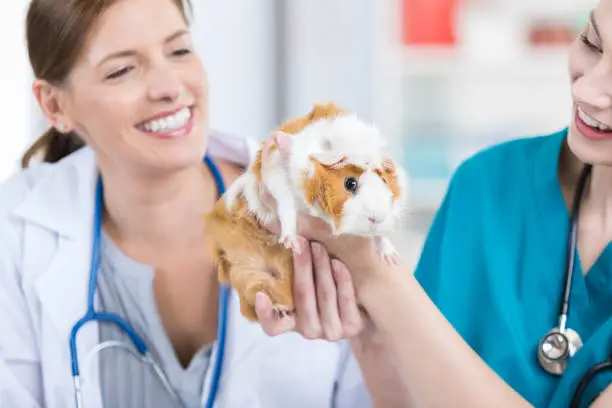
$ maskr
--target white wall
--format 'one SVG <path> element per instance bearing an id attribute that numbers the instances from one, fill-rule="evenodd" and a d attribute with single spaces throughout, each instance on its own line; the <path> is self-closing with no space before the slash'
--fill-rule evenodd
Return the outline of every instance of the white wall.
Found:
<path id="1" fill-rule="evenodd" d="M 287 66 L 286 81 L 286 113 L 288 117 L 301 116 L 311 109 L 313 101 L 332 101 L 371 119 L 372 105 L 371 68 L 377 62 L 372 59 L 372 21 L 369 8 L 376 8 L 376 3 L 369 0 L 351 0 L 350 4 L 345 0 L 291 0 L 286 3 L 286 17 L 288 26 L 286 44 Z"/>
<path id="2" fill-rule="evenodd" d="M 24 0 L 12 0 L 3 2 L 0 6 L 0 26 L 2 30 L 0 37 L 0 48 L 2 52 L 2 64 L 0 68 L 0 125 L 2 129 L 0 135 L 0 181 L 4 180 L 16 167 L 21 154 L 27 143 L 31 132 L 31 126 L 29 108 L 32 96 L 30 86 L 30 70 L 25 47 L 25 33 L 24 28 L 25 12 L 28 1 Z"/>
<path id="3" fill-rule="evenodd" d="M 275 103 L 275 61 L 274 40 L 275 36 L 274 1 L 216 0 L 193 0 L 195 8 L 195 17 L 193 32 L 197 45 L 209 74 L 210 86 L 210 108 L 211 126 L 223 130 L 260 138 L 264 138 L 277 122 Z"/>
<path id="4" fill-rule="evenodd" d="M 286 117 L 301 116 L 310 109 L 314 101 L 331 101 L 353 111 L 377 125 L 386 138 L 395 157 L 401 159 L 402 153 L 400 148 L 402 135 L 399 131 L 401 120 L 397 115 L 402 103 L 397 71 L 401 68 L 396 62 L 395 40 L 399 34 L 397 14 L 399 0 L 372 1 L 368 0 L 292 0 L 285 3 L 287 23 L 285 44 L 286 72 L 284 113 Z"/>

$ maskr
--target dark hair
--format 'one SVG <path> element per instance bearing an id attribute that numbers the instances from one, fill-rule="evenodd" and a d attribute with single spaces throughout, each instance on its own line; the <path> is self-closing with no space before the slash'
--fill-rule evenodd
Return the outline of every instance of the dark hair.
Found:
<path id="1" fill-rule="evenodd" d="M 100 15 L 118 0 L 32 0 L 27 13 L 26 24 L 26 38 L 29 58 L 35 77 L 46 81 L 54 85 L 61 85 L 69 75 L 86 42 L 89 31 Z M 74 132 L 62 133 L 52 127 L 47 131 L 29 147 L 22 158 L 21 167 L 26 168 L 33 157 L 39 153 L 43 154 L 43 162 L 56 162 L 84 146 L 83 140 Z M 184 18 L 188 20 L 186 6 L 191 10 L 191 4 L 189 0 L 172 0 L 180 10 Z"/>

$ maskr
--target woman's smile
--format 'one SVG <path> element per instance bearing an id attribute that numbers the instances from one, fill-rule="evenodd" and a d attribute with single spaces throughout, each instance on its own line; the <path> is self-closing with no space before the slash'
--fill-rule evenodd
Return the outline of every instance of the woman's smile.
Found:
<path id="1" fill-rule="evenodd" d="M 175 138 L 185 136 L 189 134 L 193 127 L 193 114 L 192 107 L 186 106 L 182 106 L 170 111 L 163 112 L 152 117 L 141 123 L 136 126 L 138 130 L 152 136 L 159 138 Z"/>
<path id="2" fill-rule="evenodd" d="M 585 137 L 592 140 L 605 140 L 612 139 L 612 127 L 599 121 L 588 114 L 579 106 L 576 108 L 575 121 L 577 130 Z"/>

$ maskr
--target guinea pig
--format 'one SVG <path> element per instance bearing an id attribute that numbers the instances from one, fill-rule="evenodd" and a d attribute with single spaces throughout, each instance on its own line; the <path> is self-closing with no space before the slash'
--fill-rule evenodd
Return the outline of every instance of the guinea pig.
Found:
<path id="1" fill-rule="evenodd" d="M 333 234 L 350 234 L 374 237 L 378 251 L 386 263 L 397 262 L 398 255 L 387 235 L 393 231 L 405 210 L 407 195 L 407 177 L 405 171 L 384 153 L 385 142 L 376 128 L 334 104 L 316 104 L 307 115 L 284 123 L 273 134 L 270 149 L 259 149 L 253 165 L 234 182 L 205 219 L 209 251 L 218 268 L 219 281 L 233 287 L 240 297 L 241 312 L 248 320 L 257 321 L 254 306 L 256 292 L 261 291 L 268 295 L 280 316 L 293 312 L 293 250 L 299 250 L 297 240 L 297 217 L 301 212 L 326 220 Z M 260 191 L 263 185 L 277 203 L 277 212 L 273 211 L 262 203 Z M 281 231 L 280 236 L 273 235 L 264 225 L 275 220 L 279 220 Z"/>
<path id="2" fill-rule="evenodd" d="M 317 104 L 304 121 L 302 117 L 298 123 L 303 126 L 286 126 L 275 134 L 275 148 L 265 159 L 260 160 L 259 179 L 278 203 L 278 218 L 282 227 L 279 242 L 297 251 L 296 225 L 297 214 L 304 211 L 326 221 L 334 234 L 349 234 L 375 237 L 379 250 L 386 262 L 397 261 L 397 253 L 386 236 L 394 230 L 405 209 L 407 198 L 407 176 L 405 171 L 386 155 L 384 140 L 376 128 L 362 120 L 355 114 L 347 112 L 332 104 Z"/>

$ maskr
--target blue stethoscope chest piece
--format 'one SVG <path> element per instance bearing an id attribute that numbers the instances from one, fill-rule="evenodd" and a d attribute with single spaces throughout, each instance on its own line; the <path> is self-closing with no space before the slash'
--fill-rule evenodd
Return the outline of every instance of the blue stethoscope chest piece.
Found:
<path id="1" fill-rule="evenodd" d="M 70 348 L 71 368 L 73 380 L 75 404 L 77 408 L 84 408 L 81 386 L 81 376 L 77 354 L 76 340 L 78 332 L 86 323 L 96 321 L 116 324 L 130 339 L 134 349 L 127 343 L 113 341 L 100 344 L 88 353 L 88 359 L 105 348 L 114 347 L 120 347 L 144 363 L 150 365 L 165 387 L 179 405 L 183 406 L 181 400 L 172 387 L 163 371 L 150 355 L 147 345 L 144 341 L 125 319 L 113 313 L 96 312 L 94 306 L 94 300 L 99 269 L 101 227 L 103 208 L 103 185 L 100 177 L 96 186 L 92 248 L 91 253 L 90 275 L 88 287 L 88 303 L 86 313 L 72 328 L 69 342 Z M 226 285 L 221 285 L 220 290 L 218 314 L 217 344 L 210 388 L 204 408 L 212 408 L 217 397 L 224 360 L 230 292 L 230 288 Z M 219 169 L 209 157 L 205 156 L 204 161 L 213 175 L 217 188 L 217 195 L 219 199 L 225 192 L 225 185 Z"/>

